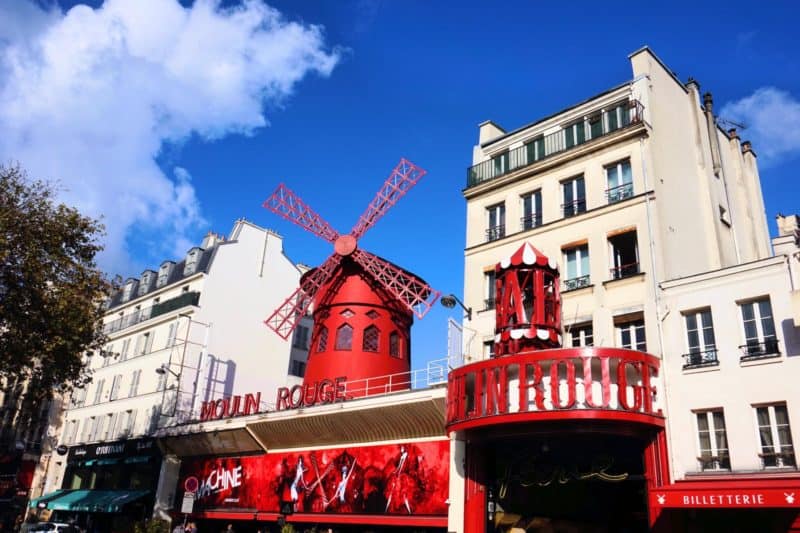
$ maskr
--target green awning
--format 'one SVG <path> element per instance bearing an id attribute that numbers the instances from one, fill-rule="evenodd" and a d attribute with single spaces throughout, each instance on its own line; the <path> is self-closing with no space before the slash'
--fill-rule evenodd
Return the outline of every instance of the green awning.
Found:
<path id="1" fill-rule="evenodd" d="M 29 507 L 36 508 L 40 503 L 46 503 L 66 493 L 71 492 L 67 489 L 60 489 L 55 491 L 30 500 Z"/>
<path id="2" fill-rule="evenodd" d="M 123 506 L 146 496 L 151 491 L 143 490 L 73 490 L 47 502 L 47 508 L 52 510 L 98 512 L 120 512 Z"/>

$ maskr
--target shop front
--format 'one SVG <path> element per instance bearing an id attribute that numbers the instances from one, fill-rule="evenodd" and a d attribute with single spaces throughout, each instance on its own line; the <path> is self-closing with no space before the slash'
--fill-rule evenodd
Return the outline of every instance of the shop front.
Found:
<path id="1" fill-rule="evenodd" d="M 280 522 L 295 524 L 298 529 L 305 526 L 330 527 L 338 530 L 391 527 L 412 528 L 418 531 L 444 531 L 447 524 L 447 501 L 449 473 L 449 440 L 433 440 L 280 452 L 238 457 L 197 458 L 183 461 L 178 486 L 176 508 L 180 508 L 186 493 L 194 499 L 193 512 L 187 517 L 209 530 L 221 529 L 225 522 L 235 521 L 236 531 L 275 526 Z"/>
<path id="2" fill-rule="evenodd" d="M 133 439 L 129 440 L 70 447 L 67 452 L 67 464 L 62 489 L 30 501 L 29 505 L 40 517 L 55 521 L 74 520 L 89 532 L 116 531 L 131 531 L 134 523 L 148 518 L 152 515 L 154 493 L 158 482 L 161 464 L 161 455 L 154 439 Z"/>

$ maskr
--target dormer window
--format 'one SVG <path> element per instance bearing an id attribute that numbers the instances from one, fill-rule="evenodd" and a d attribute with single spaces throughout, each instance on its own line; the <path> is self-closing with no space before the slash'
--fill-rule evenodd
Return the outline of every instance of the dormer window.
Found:
<path id="1" fill-rule="evenodd" d="M 173 261 L 165 261 L 159 269 L 156 287 L 162 287 L 167 284 L 170 274 L 174 265 Z"/>
<path id="2" fill-rule="evenodd" d="M 199 261 L 202 252 L 202 248 L 196 247 L 191 249 L 188 253 L 186 257 L 184 269 L 183 273 L 185 277 L 196 272 Z"/>
<path id="3" fill-rule="evenodd" d="M 123 288 L 122 301 L 128 301 L 131 297 L 136 281 L 135 279 L 129 279 L 125 284 Z"/>
<path id="4" fill-rule="evenodd" d="M 147 270 L 142 273 L 139 285 L 138 293 L 139 297 L 145 294 L 152 288 L 153 282 L 155 278 L 155 272 L 151 270 Z"/>

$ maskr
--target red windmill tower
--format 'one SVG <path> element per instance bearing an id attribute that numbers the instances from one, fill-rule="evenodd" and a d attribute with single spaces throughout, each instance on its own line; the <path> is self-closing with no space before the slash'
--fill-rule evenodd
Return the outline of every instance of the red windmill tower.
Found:
<path id="1" fill-rule="evenodd" d="M 369 391 L 410 388 L 406 380 L 396 380 L 390 385 L 375 377 L 410 372 L 410 328 L 415 313 L 420 319 L 428 312 L 439 296 L 422 278 L 358 247 L 358 240 L 403 196 L 413 187 L 426 172 L 405 159 L 401 159 L 349 234 L 341 235 L 282 183 L 263 205 L 265 207 L 333 244 L 334 251 L 327 260 L 301 277 L 300 285 L 264 322 L 282 338 L 287 339 L 313 302 L 314 325 L 304 383 L 310 385 L 325 379 L 345 377 L 349 383 L 369 379 Z"/>

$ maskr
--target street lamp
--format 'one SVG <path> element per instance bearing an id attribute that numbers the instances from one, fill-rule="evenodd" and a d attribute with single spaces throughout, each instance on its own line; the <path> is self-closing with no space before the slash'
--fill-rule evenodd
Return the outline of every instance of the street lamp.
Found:
<path id="1" fill-rule="evenodd" d="M 468 320 L 472 321 L 472 308 L 466 307 L 462 301 L 458 297 L 453 294 L 449 294 L 441 297 L 440 301 L 443 306 L 450 309 L 454 308 L 456 304 L 460 305 L 462 309 L 466 312 L 466 316 Z"/>
<path id="2" fill-rule="evenodd" d="M 162 375 L 169 373 L 176 377 L 176 378 L 180 378 L 180 374 L 177 373 L 172 370 L 168 367 L 166 365 L 162 364 L 162 365 L 156 368 L 155 371 L 157 374 Z"/>

